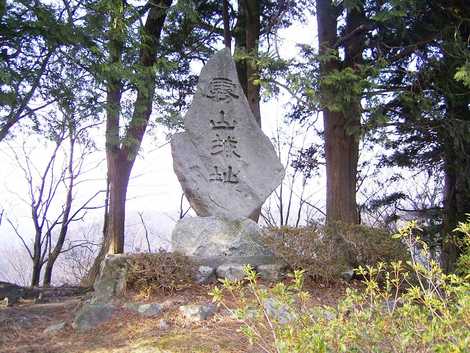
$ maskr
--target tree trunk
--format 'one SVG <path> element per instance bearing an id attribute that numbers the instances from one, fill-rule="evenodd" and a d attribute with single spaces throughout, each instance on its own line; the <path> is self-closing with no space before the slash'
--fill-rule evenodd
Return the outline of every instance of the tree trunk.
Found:
<path id="1" fill-rule="evenodd" d="M 133 114 L 123 139 L 119 137 L 121 102 L 122 81 L 118 79 L 110 79 L 108 83 L 106 135 L 106 149 L 108 172 L 109 195 L 105 234 L 103 244 L 98 257 L 88 275 L 86 281 L 90 284 L 94 282 L 98 274 L 101 261 L 105 254 L 115 254 L 124 252 L 125 229 L 125 211 L 126 197 L 131 171 L 139 150 L 150 118 L 155 88 L 155 75 L 152 67 L 156 63 L 159 42 L 165 19 L 167 9 L 171 4 L 172 0 L 159 0 L 151 5 L 142 33 L 139 60 L 141 68 L 140 77 L 141 81 L 137 89 L 137 96 L 135 101 Z M 120 36 L 110 35 L 109 47 L 111 63 L 121 62 L 123 47 Z"/>
<path id="2" fill-rule="evenodd" d="M 31 287 L 34 287 L 39 286 L 41 270 L 42 268 L 42 263 L 41 263 L 40 259 L 33 259 L 32 275 L 31 282 Z"/>
<path id="3" fill-rule="evenodd" d="M 72 129 L 69 125 L 70 141 L 70 150 L 67 169 L 68 169 L 69 182 L 67 192 L 65 206 L 62 217 L 61 226 L 58 238 L 53 250 L 48 256 L 44 274 L 43 286 L 48 287 L 51 283 L 53 267 L 62 250 L 68 230 L 68 226 L 70 221 L 69 219 L 72 206 L 75 177 L 73 167 L 75 147 L 75 140 Z"/>
<path id="4" fill-rule="evenodd" d="M 35 239 L 33 247 L 33 253 L 31 258 L 33 264 L 32 268 L 31 287 L 39 286 L 40 276 L 41 272 L 43 263 L 42 262 L 41 252 L 42 248 L 41 249 L 42 230 L 38 222 L 37 212 L 35 207 L 33 207 L 33 211 L 32 213 L 35 224 L 36 231 L 35 232 Z M 46 246 L 47 248 L 47 243 Z"/>
<path id="5" fill-rule="evenodd" d="M 246 49 L 251 55 L 256 56 L 258 55 L 258 46 L 260 35 L 260 6 L 258 0 L 245 0 L 247 10 L 246 13 Z M 259 71 L 254 59 L 248 59 L 246 65 L 247 85 L 244 89 L 252 112 L 259 126 L 261 127 L 260 100 L 260 86 L 257 80 L 259 80 Z"/>
<path id="6" fill-rule="evenodd" d="M 109 201 L 107 217 L 108 219 L 107 233 L 105 237 L 109 239 L 107 253 L 112 254 L 124 253 L 125 227 L 125 208 L 127 191 L 132 165 L 122 153 L 115 153 L 117 154 L 111 153 L 109 158 L 112 159 L 108 162 L 109 180 Z"/>
<path id="7" fill-rule="evenodd" d="M 258 46 L 260 34 L 260 6 L 258 0 L 238 0 L 238 16 L 235 31 L 235 50 L 253 56 L 258 55 Z M 258 69 L 256 65 L 255 60 L 251 59 L 236 60 L 236 67 L 239 80 L 252 112 L 258 125 L 261 127 L 260 100 L 260 89 L 259 85 L 256 81 L 259 77 Z M 256 222 L 258 221 L 261 213 L 261 207 L 249 217 Z"/>
<path id="8" fill-rule="evenodd" d="M 260 34 L 260 6 L 258 0 L 239 0 L 238 6 L 239 8 L 239 15 L 237 20 L 237 24 L 235 32 L 235 44 L 236 50 L 239 50 L 251 56 L 256 56 L 258 53 L 258 46 Z M 236 64 L 239 80 L 246 96 L 252 112 L 259 126 L 261 127 L 260 102 L 260 88 L 258 83 L 259 73 L 255 60 L 251 59 L 246 59 L 242 60 L 238 60 Z"/>
<path id="9" fill-rule="evenodd" d="M 458 245 L 458 239 L 463 235 L 453 231 L 460 222 L 464 222 L 470 212 L 470 142 L 467 137 L 460 135 L 459 131 L 465 131 L 463 124 L 468 123 L 470 112 L 466 98 L 465 87 L 461 86 L 461 94 L 456 94 L 452 97 L 447 97 L 447 112 L 450 126 L 445 127 L 441 130 L 448 135 L 450 131 L 455 131 L 455 136 L 452 132 L 444 144 L 445 164 L 445 176 L 443 234 L 443 240 L 441 258 L 441 264 L 445 272 L 450 273 L 454 271 L 457 260 L 462 251 Z M 453 66 L 449 65 L 445 65 L 446 69 Z"/>
<path id="10" fill-rule="evenodd" d="M 229 7 L 228 0 L 223 0 L 223 15 L 224 35 L 224 44 L 226 48 L 231 49 L 231 41 L 230 24 L 230 20 L 229 16 L 228 7 Z"/>
<path id="11" fill-rule="evenodd" d="M 333 51 L 337 49 L 338 40 L 337 31 L 338 9 L 332 5 L 331 0 L 317 0 L 317 19 L 320 55 L 328 55 L 328 59 L 320 60 L 320 96 L 322 107 L 324 126 L 324 130 L 327 186 L 326 191 L 326 224 L 333 224 L 338 222 L 353 224 L 358 223 L 358 218 L 356 200 L 356 187 L 359 141 L 358 132 L 360 125 L 361 108 L 359 95 L 352 101 L 346 112 L 344 108 L 340 111 L 330 109 L 332 97 L 336 97 L 335 88 L 325 84 L 324 79 L 329 75 L 346 67 L 353 68 L 362 61 L 362 51 L 364 38 L 360 35 L 354 36 L 347 36 L 358 27 L 362 18 L 362 13 L 356 10 L 348 10 L 346 21 L 346 30 L 345 37 L 349 38 L 344 44 L 345 58 L 342 64 L 338 56 L 332 57 Z"/>
<path id="12" fill-rule="evenodd" d="M 356 224 L 358 220 L 356 200 L 356 178 L 358 158 L 358 142 L 355 137 L 346 132 L 346 118 L 343 113 L 337 112 L 332 112 L 327 109 L 323 109 L 323 115 L 325 134 L 325 150 L 327 182 L 326 209 L 326 220 L 329 225 L 338 222 L 352 224 Z"/>

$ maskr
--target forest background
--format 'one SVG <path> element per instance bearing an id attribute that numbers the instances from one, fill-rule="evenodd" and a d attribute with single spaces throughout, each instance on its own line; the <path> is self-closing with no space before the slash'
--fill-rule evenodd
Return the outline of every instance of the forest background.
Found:
<path id="1" fill-rule="evenodd" d="M 115 0 L 1 1 L 0 148 L 2 152 L 1 245 L 0 279 L 32 285 L 79 281 L 82 277 L 93 278 L 93 267 L 104 254 L 126 251 L 156 251 L 165 244 L 173 223 L 188 209 L 172 171 L 167 138 L 179 128 L 196 86 L 198 70 L 211 54 L 225 45 L 233 48 L 240 80 L 256 119 L 270 136 L 288 172 L 284 182 L 262 209 L 260 222 L 269 226 L 299 226 L 341 222 L 395 230 L 402 220 L 419 218 L 425 238 L 446 270 L 452 270 L 459 252 L 457 226 L 470 211 L 470 63 L 469 58 L 470 10 L 463 1 L 325 1 L 189 1 L 128 2 Z"/>

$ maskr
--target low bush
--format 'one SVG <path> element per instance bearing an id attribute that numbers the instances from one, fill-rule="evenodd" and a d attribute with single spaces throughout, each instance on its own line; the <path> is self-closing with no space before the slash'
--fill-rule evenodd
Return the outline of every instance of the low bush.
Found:
<path id="1" fill-rule="evenodd" d="M 461 241 L 459 245 L 462 250 L 462 254 L 457 261 L 457 265 L 456 272 L 468 280 L 470 280 L 470 214 L 468 214 L 467 222 L 460 222 L 458 226 L 455 231 L 461 233 L 463 236 Z"/>
<path id="2" fill-rule="evenodd" d="M 128 288 L 147 295 L 162 293 L 170 293 L 182 288 L 189 286 L 192 282 L 194 277 L 195 266 L 187 256 L 174 252 L 168 252 L 162 250 L 157 253 L 145 254 L 140 254 L 132 257 L 129 264 L 127 280 L 127 288 Z"/>
<path id="3" fill-rule="evenodd" d="M 379 262 L 387 262 L 407 259 L 407 249 L 399 239 L 392 239 L 391 234 L 387 231 L 360 225 L 349 225 L 337 224 L 329 227 L 311 227 L 295 228 L 287 227 L 267 229 L 265 233 L 265 241 L 276 256 L 281 258 L 293 269 L 303 269 L 306 277 L 326 281 L 336 280 L 343 272 L 359 266 L 373 265 Z"/>
<path id="4" fill-rule="evenodd" d="M 258 284 L 256 273 L 250 266 L 245 268 L 247 283 L 224 281 L 223 286 L 214 288 L 212 292 L 213 300 L 224 305 L 227 294 L 240 299 L 240 307 L 231 311 L 242 321 L 241 330 L 259 350 L 267 353 L 385 352 L 448 352 L 459 353 L 470 352 L 470 284 L 461 276 L 445 274 L 433 259 L 424 265 L 415 253 L 411 253 L 408 263 L 397 261 L 387 265 L 381 262 L 375 265 L 361 266 L 356 270 L 363 276 L 365 288 L 361 290 L 349 289 L 345 297 L 335 306 L 308 306 L 309 293 L 302 290 L 303 271 L 294 271 L 292 284 L 278 283 L 272 290 Z M 425 257 L 428 246 L 413 234 L 416 224 L 410 223 L 393 238 L 406 241 L 421 249 Z M 276 303 L 276 311 L 272 307 L 272 303 Z"/>

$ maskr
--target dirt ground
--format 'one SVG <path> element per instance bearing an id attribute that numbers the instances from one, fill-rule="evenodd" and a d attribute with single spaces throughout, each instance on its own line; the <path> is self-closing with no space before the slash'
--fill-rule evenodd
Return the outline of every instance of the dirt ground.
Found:
<path id="1" fill-rule="evenodd" d="M 124 309 L 118 311 L 112 320 L 93 330 L 82 332 L 75 331 L 70 325 L 75 314 L 85 297 L 71 297 L 55 303 L 36 304 L 31 301 L 24 301 L 11 307 L 0 308 L 0 353 L 122 353 L 128 352 L 141 353 L 210 353 L 214 352 L 231 353 L 253 353 L 261 350 L 249 345 L 247 340 L 238 330 L 241 323 L 230 316 L 226 309 L 220 308 L 211 319 L 200 322 L 187 322 L 178 311 L 179 305 L 207 303 L 211 301 L 209 294 L 211 286 L 194 286 L 168 296 L 150 297 L 143 301 L 162 303 L 169 300 L 169 309 L 160 315 L 149 318 L 140 316 Z M 325 286 L 320 284 L 309 284 L 306 289 L 311 293 L 312 305 L 334 305 L 345 292 L 346 285 Z M 45 328 L 64 321 L 67 323 L 65 329 L 55 333 L 44 333 Z M 135 301 L 142 299 L 134 297 L 125 299 Z M 169 324 L 162 327 L 161 320 Z"/>

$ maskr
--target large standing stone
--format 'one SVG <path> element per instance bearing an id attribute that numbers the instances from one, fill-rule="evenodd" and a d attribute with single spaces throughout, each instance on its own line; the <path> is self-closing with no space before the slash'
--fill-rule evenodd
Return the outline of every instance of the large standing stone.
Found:
<path id="1" fill-rule="evenodd" d="M 199 78 L 198 88 L 184 122 L 186 131 L 173 136 L 171 142 L 175 172 L 192 207 L 198 216 L 245 217 L 253 217 L 269 195 L 280 183 L 284 175 L 284 169 L 279 160 L 270 141 L 257 124 L 238 80 L 235 65 L 228 48 L 218 52 L 204 67 Z"/>

